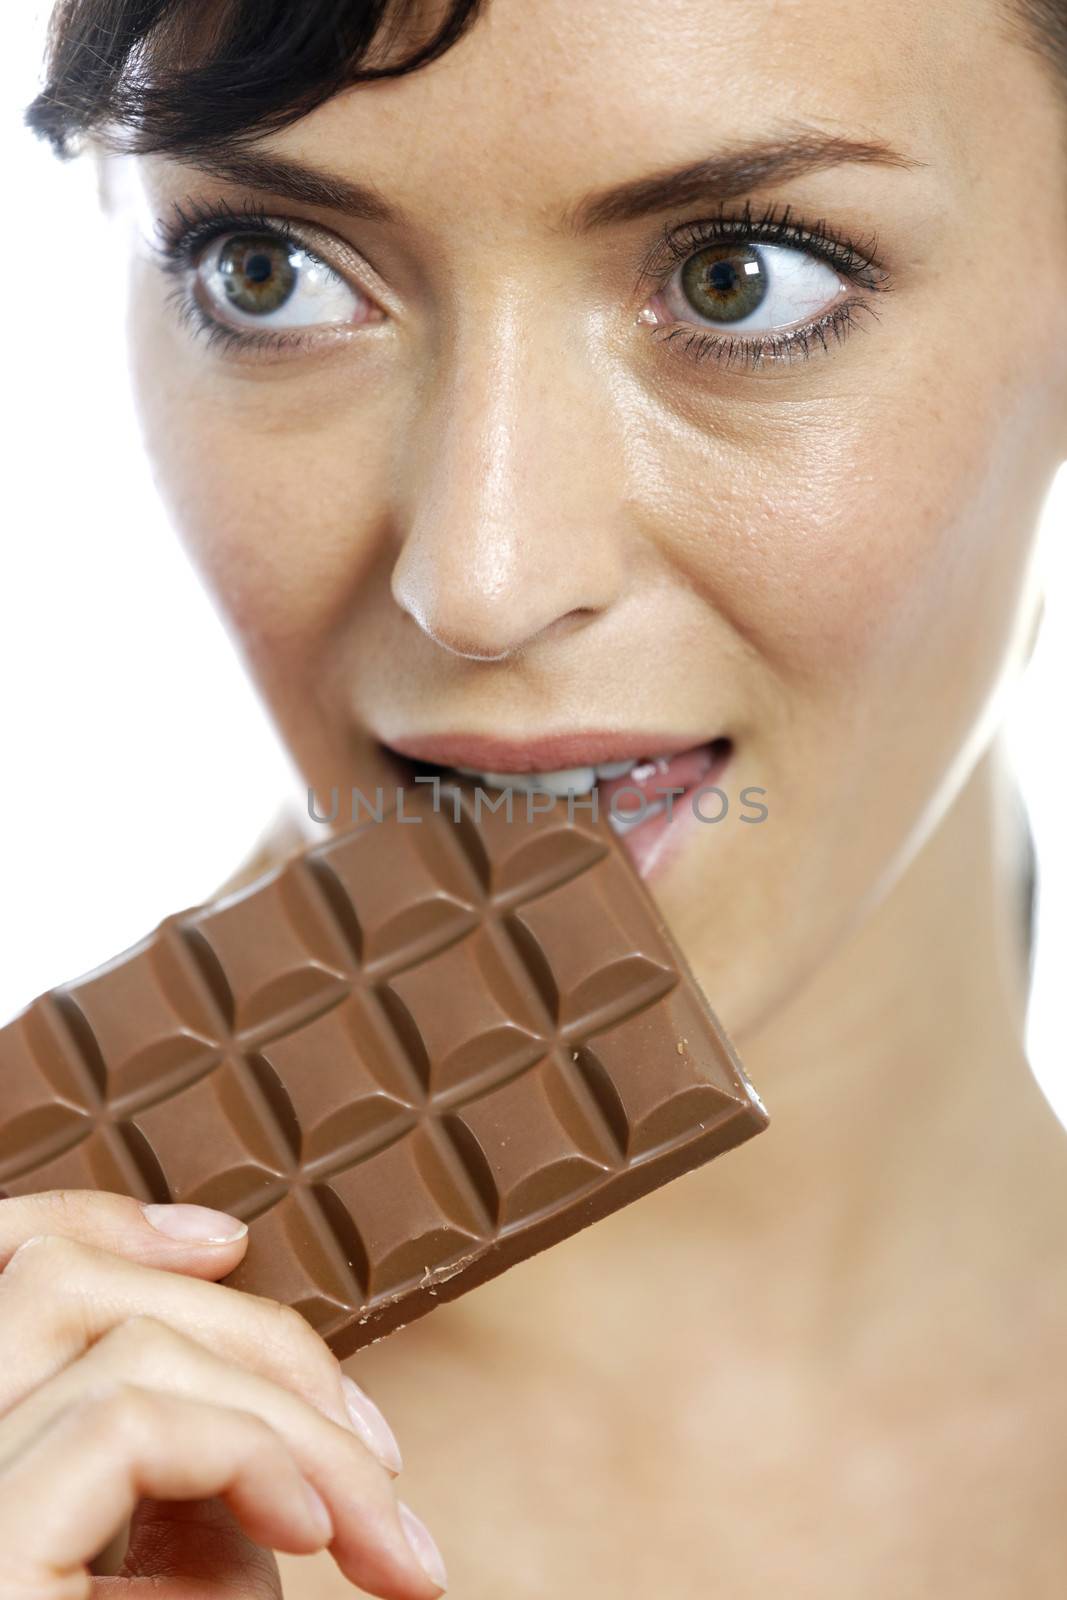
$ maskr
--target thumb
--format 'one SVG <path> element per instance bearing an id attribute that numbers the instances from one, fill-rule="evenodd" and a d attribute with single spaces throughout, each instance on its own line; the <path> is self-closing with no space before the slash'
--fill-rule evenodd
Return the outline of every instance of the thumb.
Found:
<path id="1" fill-rule="evenodd" d="M 92 1190 L 53 1190 L 14 1196 L 0 1189 L 0 1270 L 21 1245 L 39 1235 L 61 1235 L 116 1254 L 135 1263 L 205 1278 L 218 1278 L 233 1270 L 245 1251 L 248 1227 L 237 1218 L 200 1205 L 185 1203 L 144 1204 L 128 1196 Z"/>
<path id="2" fill-rule="evenodd" d="M 141 1580 L 146 1580 L 143 1592 L 153 1600 L 283 1600 L 280 1576 L 274 1554 L 250 1540 L 221 1499 L 168 1502 L 146 1498 L 139 1502 L 131 1520 L 128 1548 L 117 1577 L 94 1579 L 94 1600 L 132 1600 Z"/>

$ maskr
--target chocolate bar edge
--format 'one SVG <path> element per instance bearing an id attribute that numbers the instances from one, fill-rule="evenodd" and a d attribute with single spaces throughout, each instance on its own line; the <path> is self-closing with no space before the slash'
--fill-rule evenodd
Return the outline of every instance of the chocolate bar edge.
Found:
<path id="1" fill-rule="evenodd" d="M 763 1131 L 769 1122 L 768 1112 L 740 1062 L 731 1041 L 705 996 L 707 1017 L 737 1091 L 737 1099 L 704 1134 L 644 1160 L 617 1175 L 611 1183 L 552 1211 L 522 1228 L 498 1238 L 490 1247 L 427 1274 L 426 1282 L 408 1288 L 369 1311 L 362 1307 L 323 1318 L 319 1331 L 340 1359 L 421 1317 L 440 1304 L 453 1299 L 574 1234 Z M 369 821 L 294 849 L 246 883 L 170 914 L 130 946 L 67 984 L 58 984 L 34 998 L 11 1020 L 15 1023 L 48 996 L 106 973 L 150 946 L 171 928 L 210 908 L 222 908 L 253 897 L 283 876 L 299 856 L 313 855 L 342 838 L 375 826 Z M 629 879 L 631 892 L 642 900 L 651 922 L 669 945 L 678 980 L 704 993 L 647 884 L 635 872 Z"/>
<path id="2" fill-rule="evenodd" d="M 608 1189 L 599 1189 L 589 1198 L 587 1218 L 580 1220 L 583 1202 L 550 1212 L 537 1221 L 502 1238 L 454 1270 L 445 1272 L 381 1305 L 362 1319 L 356 1315 L 331 1330 L 329 1323 L 322 1335 L 340 1361 L 420 1318 L 428 1312 L 592 1226 L 634 1201 L 701 1167 L 715 1157 L 738 1147 L 768 1127 L 769 1115 L 759 1102 L 737 1103 L 706 1134 L 658 1157 L 654 1156 L 620 1174 Z M 654 1182 L 648 1182 L 650 1170 L 655 1174 Z"/>

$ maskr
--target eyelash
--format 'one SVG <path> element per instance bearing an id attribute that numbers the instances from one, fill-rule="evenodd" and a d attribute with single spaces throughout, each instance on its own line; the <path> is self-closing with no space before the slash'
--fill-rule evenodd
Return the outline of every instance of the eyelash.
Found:
<path id="1" fill-rule="evenodd" d="M 829 265 L 846 278 L 877 294 L 892 288 L 890 274 L 879 260 L 877 236 L 860 246 L 822 220 L 811 226 L 791 220 L 792 206 L 772 203 L 757 217 L 747 200 L 739 212 L 729 213 L 723 202 L 716 216 L 676 226 L 668 225 L 641 265 L 641 285 L 664 283 L 676 266 L 713 242 L 766 243 L 802 249 Z M 687 323 L 664 324 L 650 330 L 654 339 L 669 344 L 685 335 L 682 350 L 694 360 L 713 359 L 727 368 L 736 362 L 754 371 L 765 364 L 809 358 L 816 343 L 827 353 L 829 337 L 842 344 L 862 311 L 879 316 L 870 301 L 858 295 L 821 317 L 783 333 L 764 333 L 756 337 L 731 337 Z"/>
<path id="2" fill-rule="evenodd" d="M 168 297 L 181 324 L 203 339 L 209 348 L 245 352 L 274 352 L 307 348 L 307 334 L 239 331 L 211 317 L 191 292 L 187 281 L 201 251 L 217 238 L 236 231 L 253 231 L 291 244 L 316 257 L 297 228 L 284 219 L 269 217 L 262 207 L 248 200 L 239 209 L 225 202 L 194 202 L 186 209 L 176 201 L 167 217 L 156 222 L 156 238 L 150 242 L 163 272 L 177 280 Z M 892 288 L 892 280 L 877 256 L 877 236 L 859 246 L 821 220 L 811 227 L 791 219 L 792 206 L 772 203 L 757 217 L 747 200 L 741 210 L 730 213 L 723 202 L 715 216 L 679 225 L 667 224 L 638 269 L 641 289 L 664 288 L 676 266 L 715 242 L 768 243 L 802 249 L 827 263 L 846 278 L 877 294 Z M 762 333 L 757 337 L 732 337 L 689 323 L 660 324 L 650 329 L 651 338 L 669 345 L 682 338 L 681 349 L 690 360 L 713 360 L 726 368 L 739 364 L 755 371 L 767 362 L 775 364 L 811 357 L 816 344 L 826 353 L 830 337 L 841 345 L 863 310 L 878 318 L 871 301 L 855 296 L 823 316 L 784 333 Z"/>

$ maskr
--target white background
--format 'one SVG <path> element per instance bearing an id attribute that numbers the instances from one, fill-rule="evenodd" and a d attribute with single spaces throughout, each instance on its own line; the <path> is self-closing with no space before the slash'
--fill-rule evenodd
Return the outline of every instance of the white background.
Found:
<path id="1" fill-rule="evenodd" d="M 0 572 L 0 1021 L 39 992 L 99 964 L 149 931 L 163 915 L 206 898 L 243 858 L 288 788 L 301 804 L 302 791 L 208 601 L 188 567 L 155 496 L 128 395 L 123 328 L 123 271 L 118 242 L 98 213 L 89 164 L 62 164 L 21 125 L 21 111 L 36 91 L 45 7 L 20 1 L 5 14 L 0 80 L 0 162 L 8 204 L 4 221 L 3 391 L 7 402 Z M 1035 1072 L 1062 1118 L 1067 1122 L 1067 1030 L 1062 995 L 1067 939 L 1067 870 L 1058 782 L 1067 673 L 1067 473 L 1061 472 L 1047 505 L 1042 530 L 1047 610 L 1036 654 L 1013 705 L 1009 730 L 1038 844 L 1041 883 L 1036 975 L 1030 1010 L 1028 1047 Z"/>

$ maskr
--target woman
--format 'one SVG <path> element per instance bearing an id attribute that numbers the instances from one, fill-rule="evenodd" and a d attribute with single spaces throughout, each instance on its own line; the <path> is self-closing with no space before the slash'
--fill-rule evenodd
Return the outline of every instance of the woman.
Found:
<path id="1" fill-rule="evenodd" d="M 3 1316 L 0 1554 L 5 1593 L 85 1594 L 87 1565 L 139 1500 L 122 1572 L 172 1593 L 431 1596 L 446 1582 L 431 1536 L 395 1499 L 396 1448 L 365 1383 L 404 1440 L 407 1493 L 439 1536 L 461 1600 L 564 1596 L 1053 1597 L 1065 1586 L 1067 1148 L 1024 1060 L 1029 865 L 1026 827 L 998 732 L 1004 697 L 1031 650 L 1040 607 L 1031 562 L 1040 506 L 1067 448 L 1066 5 L 988 0 L 831 0 L 431 6 L 267 0 L 69 0 L 55 14 L 49 79 L 29 118 L 66 155 L 88 133 L 108 211 L 129 234 L 133 381 L 161 494 L 311 789 L 394 782 L 412 758 L 582 789 L 637 759 L 639 786 L 717 784 L 731 809 L 706 827 L 682 803 L 625 838 L 773 1116 L 766 1135 L 357 1356 L 357 1389 L 297 1317 L 216 1284 L 244 1249 L 217 1219 L 156 1207 L 162 1235 L 122 1196 L 52 1194 L 0 1202 Z M 766 819 L 741 825 L 744 788 L 762 789 Z"/>

